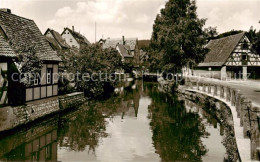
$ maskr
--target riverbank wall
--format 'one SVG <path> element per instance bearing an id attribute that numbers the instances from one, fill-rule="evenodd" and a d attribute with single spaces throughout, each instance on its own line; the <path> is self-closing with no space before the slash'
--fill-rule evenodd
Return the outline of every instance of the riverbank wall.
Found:
<path id="1" fill-rule="evenodd" d="M 196 100 L 203 100 L 205 103 L 209 103 L 211 106 L 218 105 L 217 103 L 225 104 L 227 108 L 231 110 L 233 118 L 234 133 L 236 141 L 239 154 L 242 161 L 249 161 L 253 160 L 258 161 L 260 160 L 260 138 L 259 134 L 260 126 L 260 108 L 253 103 L 238 91 L 227 86 L 212 84 L 208 82 L 198 82 L 200 81 L 193 82 L 192 80 L 186 79 L 185 87 L 180 90 L 180 92 L 189 96 Z M 224 116 L 219 119 L 223 121 Z"/>
<path id="2" fill-rule="evenodd" d="M 43 99 L 26 103 L 26 105 L 19 106 L 13 107 L 9 106 L 1 108 L 0 111 L 0 132 L 3 131 L 9 130 L 28 123 L 32 122 L 36 120 L 44 117 L 48 115 L 54 114 L 71 108 L 76 107 L 84 103 L 85 101 L 84 94 L 81 92 L 75 92 L 77 93 L 68 94 L 61 96 L 52 97 L 45 99 Z"/>

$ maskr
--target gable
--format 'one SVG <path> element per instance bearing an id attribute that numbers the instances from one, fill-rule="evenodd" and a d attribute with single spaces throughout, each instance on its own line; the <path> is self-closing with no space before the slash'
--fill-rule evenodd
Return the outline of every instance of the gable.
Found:
<path id="1" fill-rule="evenodd" d="M 248 38 L 244 35 L 242 39 L 239 42 L 232 53 L 227 60 L 225 64 L 227 66 L 260 66 L 260 56 L 256 54 L 252 51 L 251 50 L 252 45 Z"/>
<path id="2" fill-rule="evenodd" d="M 90 45 L 91 44 L 86 37 L 78 32 L 72 30 L 68 28 L 65 28 L 61 35 L 63 36 L 67 34 L 73 35 L 71 36 L 76 40 L 78 44 L 84 43 Z"/>
<path id="3" fill-rule="evenodd" d="M 80 48 L 80 45 L 76 38 L 72 35 L 71 31 L 67 29 L 65 29 L 62 34 L 63 35 L 61 35 L 64 40 L 65 38 L 66 43 L 70 46 L 73 47 Z"/>

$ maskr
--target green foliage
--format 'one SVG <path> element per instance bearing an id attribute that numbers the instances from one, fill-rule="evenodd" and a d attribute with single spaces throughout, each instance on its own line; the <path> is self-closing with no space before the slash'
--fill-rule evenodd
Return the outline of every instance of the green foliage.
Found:
<path id="1" fill-rule="evenodd" d="M 221 34 L 216 37 L 212 38 L 214 39 L 217 39 L 229 36 L 237 34 L 243 32 L 242 30 L 232 30 Z"/>
<path id="2" fill-rule="evenodd" d="M 106 90 L 110 90 L 117 82 L 113 80 L 106 80 L 105 74 L 108 74 L 108 77 L 116 72 L 117 70 L 122 68 L 122 64 L 121 57 L 117 50 L 111 48 L 107 49 L 103 49 L 99 44 L 95 44 L 91 45 L 86 45 L 81 47 L 79 54 L 74 56 L 70 57 L 70 67 L 68 71 L 77 74 L 80 79 L 76 79 L 76 85 L 77 89 L 85 91 L 86 96 L 94 98 L 98 98 L 102 97 Z M 88 77 L 93 75 L 92 79 Z M 86 73 L 87 75 L 88 78 L 86 78 Z M 85 81 L 83 79 L 84 77 Z M 100 78 L 101 75 L 101 80 Z"/>
<path id="3" fill-rule="evenodd" d="M 149 52 L 150 56 L 149 58 L 151 63 L 149 69 L 153 71 L 158 70 L 177 72 L 184 66 L 188 64 L 192 65 L 198 63 L 203 60 L 206 53 L 207 53 L 207 49 L 202 46 L 206 44 L 205 34 L 202 28 L 204 26 L 206 19 L 199 19 L 196 12 L 197 7 L 194 0 L 169 0 L 166 4 L 164 9 L 162 9 L 160 14 L 156 18 L 153 28 L 153 32 L 150 47 L 151 48 Z"/>
<path id="4" fill-rule="evenodd" d="M 59 91 L 59 95 L 63 95 L 66 94 L 71 93 L 75 90 L 74 89 L 70 84 L 69 80 L 65 77 L 59 77 L 58 83 Z"/>
<path id="5" fill-rule="evenodd" d="M 260 31 L 257 32 L 256 29 L 255 30 L 252 26 L 250 29 L 246 34 L 252 44 L 252 50 L 258 54 L 260 55 Z"/>
<path id="6" fill-rule="evenodd" d="M 218 34 L 217 29 L 217 27 L 209 27 L 204 29 L 206 36 L 208 40 L 214 39 L 214 36 L 215 38 Z"/>
<path id="7" fill-rule="evenodd" d="M 34 78 L 39 76 L 42 66 L 42 61 L 37 55 L 36 50 L 37 46 L 33 44 L 34 45 L 29 46 L 25 46 L 25 45 L 14 42 L 12 38 L 11 40 L 10 38 L 9 43 L 18 55 L 17 65 L 19 72 L 19 73 L 23 74 L 23 78 L 19 81 L 26 85 L 30 85 L 32 83 L 28 82 L 31 80 L 31 82 Z M 37 74 L 38 76 L 36 76 Z"/>

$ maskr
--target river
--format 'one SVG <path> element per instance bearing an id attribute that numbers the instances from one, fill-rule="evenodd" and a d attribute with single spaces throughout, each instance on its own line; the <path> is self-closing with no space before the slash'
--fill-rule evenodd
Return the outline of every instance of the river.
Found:
<path id="1" fill-rule="evenodd" d="M 149 162 L 156 161 L 223 161 L 226 150 L 222 143 L 224 130 L 218 121 L 205 112 L 201 107 L 186 99 L 180 96 L 171 96 L 160 91 L 156 83 L 148 83 L 140 81 L 122 83 L 115 90 L 115 94 L 108 99 L 101 101 L 91 101 L 72 111 L 56 115 L 29 125 L 0 137 L 0 161 L 85 161 L 102 162 L 145 161 Z"/>

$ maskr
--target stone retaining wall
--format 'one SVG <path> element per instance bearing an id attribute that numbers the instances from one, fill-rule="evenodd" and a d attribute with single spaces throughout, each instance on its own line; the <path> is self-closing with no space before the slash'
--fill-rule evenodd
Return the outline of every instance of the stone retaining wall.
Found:
<path id="1" fill-rule="evenodd" d="M 0 113 L 4 112 L 8 112 L 9 118 L 4 121 L 3 121 L 2 125 L 4 126 L 0 127 L 0 131 L 8 130 L 16 127 L 23 124 L 26 124 L 40 118 L 45 116 L 51 114 L 67 109 L 81 105 L 85 101 L 84 94 L 80 92 L 76 92 L 78 93 L 74 93 L 61 96 L 46 98 L 48 99 L 43 99 L 26 103 L 26 105 L 11 107 L 1 108 L 1 112 Z"/>
<path id="2" fill-rule="evenodd" d="M 254 160 L 260 160 L 260 138 L 259 134 L 260 130 L 260 108 L 256 106 L 253 105 L 251 101 L 247 99 L 247 97 L 241 94 L 235 89 L 229 87 L 225 87 L 222 85 L 215 85 L 207 82 L 203 82 L 193 81 L 186 79 L 186 85 L 191 89 L 215 96 L 225 100 L 226 102 L 232 104 L 230 105 L 235 106 L 237 113 L 237 117 L 240 118 L 240 126 L 243 127 L 243 132 L 244 138 L 249 138 L 251 142 L 251 159 Z"/>
<path id="3" fill-rule="evenodd" d="M 220 133 L 223 138 L 221 143 L 223 144 L 226 149 L 226 153 L 224 159 L 224 161 L 239 161 L 239 156 L 236 139 L 235 137 L 234 124 L 231 110 L 228 108 L 226 104 L 214 98 L 201 93 L 197 93 L 192 91 L 185 91 L 183 92 L 182 92 L 187 100 L 185 101 L 189 101 L 202 108 L 205 112 L 209 114 L 217 120 L 221 126 L 220 127 Z"/>
<path id="4" fill-rule="evenodd" d="M 73 107 L 78 106 L 85 102 L 86 100 L 84 96 L 84 93 L 80 92 L 78 92 L 74 93 L 65 95 L 59 97 L 60 107 L 60 109 L 67 109 Z"/>

